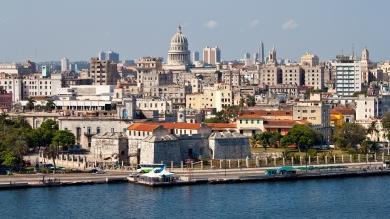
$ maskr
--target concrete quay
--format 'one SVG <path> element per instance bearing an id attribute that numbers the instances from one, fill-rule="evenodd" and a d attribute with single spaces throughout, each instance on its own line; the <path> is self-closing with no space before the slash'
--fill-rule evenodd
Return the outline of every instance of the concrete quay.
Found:
<path id="1" fill-rule="evenodd" d="M 342 170 L 325 170 L 320 172 L 310 171 L 307 173 L 302 173 L 289 177 L 280 176 L 270 177 L 265 176 L 265 170 L 273 167 L 225 169 L 210 169 L 206 170 L 196 169 L 171 169 L 179 179 L 178 181 L 167 183 L 161 183 L 139 182 L 134 181 L 129 183 L 135 183 L 150 186 L 174 186 L 179 185 L 212 184 L 231 183 L 254 182 L 293 180 L 321 178 L 326 178 L 364 176 L 383 175 L 390 175 L 390 169 L 382 169 L 383 162 L 372 162 L 370 163 L 329 164 L 325 165 L 309 165 L 315 167 L 322 167 L 343 166 L 348 167 Z M 0 190 L 26 188 L 30 188 L 56 186 L 62 186 L 83 185 L 109 183 L 116 183 L 129 182 L 128 178 L 129 174 L 134 173 L 129 171 L 111 171 L 104 174 L 79 173 L 69 174 L 26 174 L 7 176 L 0 176 Z M 296 167 L 305 167 L 303 166 L 293 166 Z"/>
<path id="2" fill-rule="evenodd" d="M 127 182 L 126 178 L 129 174 L 126 172 L 122 172 L 120 173 L 94 174 L 29 174 L 6 176 L 0 176 L 0 190 L 12 189 L 27 188 L 58 186 L 86 185 L 90 184 L 113 183 L 123 182 Z"/>

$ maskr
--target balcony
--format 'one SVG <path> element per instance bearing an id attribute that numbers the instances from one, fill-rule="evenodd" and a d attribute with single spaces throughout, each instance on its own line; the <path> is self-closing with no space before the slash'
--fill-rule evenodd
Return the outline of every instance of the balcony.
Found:
<path id="1" fill-rule="evenodd" d="M 97 134 L 96 132 L 84 132 L 84 135 L 88 137 L 91 137 Z"/>

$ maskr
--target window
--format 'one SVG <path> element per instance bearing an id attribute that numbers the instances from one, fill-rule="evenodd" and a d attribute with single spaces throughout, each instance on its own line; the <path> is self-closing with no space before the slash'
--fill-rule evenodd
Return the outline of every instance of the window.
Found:
<path id="1" fill-rule="evenodd" d="M 96 129 L 96 133 L 99 134 L 100 132 L 100 127 L 97 127 Z"/>

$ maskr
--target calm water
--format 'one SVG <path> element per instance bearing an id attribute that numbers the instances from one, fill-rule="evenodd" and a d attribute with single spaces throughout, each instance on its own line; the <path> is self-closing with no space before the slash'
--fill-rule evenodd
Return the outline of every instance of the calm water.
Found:
<path id="1" fill-rule="evenodd" d="M 129 184 L 93 185 L 74 187 L 43 188 L 8 191 L 0 191 L 0 218 L 154 218 L 308 218 L 390 218 L 390 177 L 370 177 L 364 178 L 314 180 L 291 182 L 234 184 L 220 185 L 204 185 L 168 188 L 150 188 Z"/>

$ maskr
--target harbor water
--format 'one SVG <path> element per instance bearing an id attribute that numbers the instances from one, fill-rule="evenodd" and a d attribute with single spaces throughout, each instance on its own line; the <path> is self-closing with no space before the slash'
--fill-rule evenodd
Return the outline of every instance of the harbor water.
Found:
<path id="1" fill-rule="evenodd" d="M 155 188 L 125 183 L 61 187 L 54 187 L 0 191 L 0 218 L 124 218 L 333 218 L 388 218 L 390 214 L 390 176 L 382 176 L 378 177 L 362 177 L 339 179 L 307 180 L 283 182 L 251 183 L 233 184 L 182 186 L 177 187 Z"/>

